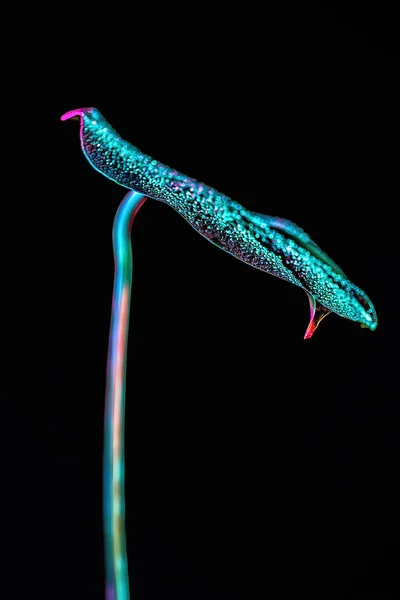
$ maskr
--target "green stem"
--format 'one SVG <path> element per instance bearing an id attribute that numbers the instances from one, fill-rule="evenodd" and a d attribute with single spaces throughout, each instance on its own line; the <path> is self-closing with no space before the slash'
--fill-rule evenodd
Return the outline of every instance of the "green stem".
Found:
<path id="1" fill-rule="evenodd" d="M 145 195 L 130 191 L 125 197 L 118 209 L 113 223 L 113 242 L 115 270 L 110 333 L 107 366 L 103 474 L 103 505 L 106 581 L 106 600 L 129 600 L 129 581 L 127 560 L 125 526 L 124 457 L 125 394 L 126 378 L 126 364 L 132 278 L 132 250 L 130 240 L 131 227 L 136 214 L 146 199 Z"/>

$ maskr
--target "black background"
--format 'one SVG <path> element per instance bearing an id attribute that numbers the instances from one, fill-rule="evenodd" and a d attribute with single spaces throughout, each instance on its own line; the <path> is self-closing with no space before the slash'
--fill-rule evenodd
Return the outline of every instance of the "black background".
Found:
<path id="1" fill-rule="evenodd" d="M 5 256 L 4 363 L 3 392 L 5 453 L 3 490 L 10 506 L 5 512 L 6 548 L 17 597 L 30 597 L 40 587 L 42 598 L 103 598 L 102 465 L 104 384 L 113 278 L 111 231 L 114 214 L 126 191 L 92 170 L 80 151 L 77 123 L 59 121 L 64 111 L 95 105 L 122 136 L 151 156 L 218 189 L 252 210 L 288 218 L 302 226 L 374 302 L 380 322 L 374 334 L 333 314 L 326 319 L 311 340 L 302 341 L 309 315 L 307 298 L 303 291 L 241 263 L 207 242 L 168 206 L 149 199 L 138 214 L 132 230 L 134 265 L 127 376 L 126 448 L 127 536 L 132 599 L 209 599 L 262 597 L 283 598 L 293 593 L 317 597 L 390 598 L 397 596 L 399 552 L 397 327 L 398 227 L 398 48 L 379 22 L 347 20 L 331 14 L 315 28 L 295 38 L 288 34 L 270 52 L 261 45 L 239 51 L 185 52 L 154 45 L 140 49 L 116 47 L 92 54 L 53 56 L 49 52 L 4 51 L 3 141 L 13 198 L 4 192 L 12 212 L 4 221 Z"/>

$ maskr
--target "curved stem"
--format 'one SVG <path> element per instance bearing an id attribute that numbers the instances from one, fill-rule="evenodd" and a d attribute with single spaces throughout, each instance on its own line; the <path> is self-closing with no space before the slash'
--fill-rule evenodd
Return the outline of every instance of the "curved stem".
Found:
<path id="1" fill-rule="evenodd" d="M 131 226 L 138 211 L 147 198 L 143 195 L 130 190 L 119 206 L 113 223 L 113 242 L 115 269 L 111 321 L 107 365 L 103 473 L 103 511 L 106 578 L 106 600 L 129 600 L 129 584 L 125 532 L 124 460 L 124 432 L 126 363 L 132 276 L 132 250 L 130 240 Z"/>

